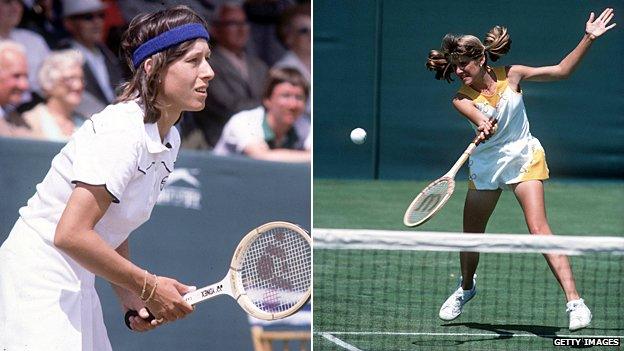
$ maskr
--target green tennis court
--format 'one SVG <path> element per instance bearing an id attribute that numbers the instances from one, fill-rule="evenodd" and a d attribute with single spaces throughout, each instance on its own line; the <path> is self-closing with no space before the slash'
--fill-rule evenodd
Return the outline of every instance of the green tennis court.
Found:
<path id="1" fill-rule="evenodd" d="M 590 327 L 574 333 L 568 331 L 564 296 L 541 254 L 482 254 L 477 278 L 478 294 L 466 307 L 458 319 L 447 323 L 437 318 L 437 314 L 441 304 L 457 285 L 459 262 L 457 252 L 426 252 L 370 250 L 323 250 L 314 251 L 314 350 L 329 350 L 541 350 L 553 348 L 553 336 L 624 336 L 623 300 L 624 282 L 621 278 L 624 264 L 621 256 L 599 254 L 570 257 L 578 288 L 592 310 L 594 318 Z M 402 215 L 405 207 L 427 182 L 316 180 L 314 184 L 314 228 L 353 228 L 403 230 Z M 624 231 L 624 207 L 620 202 L 624 195 L 624 182 L 546 182 L 547 211 L 553 231 L 574 235 L 621 236 Z M 504 192 L 488 227 L 488 232 L 527 234 L 520 207 L 511 192 Z M 459 182 L 455 194 L 442 211 L 418 230 L 456 232 L 461 231 L 461 214 L 466 187 L 465 182 Z"/>
<path id="2" fill-rule="evenodd" d="M 402 223 L 403 213 L 411 201 L 428 183 L 427 181 L 398 181 L 338 180 L 314 179 L 314 228 L 356 228 L 406 230 Z M 545 193 L 547 213 L 552 230 L 556 233 L 579 235 L 624 235 L 624 182 L 610 181 L 606 182 L 594 181 L 546 181 L 545 186 Z M 486 230 L 493 233 L 528 233 L 521 209 L 511 191 L 504 191 Z M 454 194 L 444 208 L 429 221 L 415 230 L 460 232 L 462 228 L 462 209 L 467 186 L 467 181 L 458 180 Z"/>

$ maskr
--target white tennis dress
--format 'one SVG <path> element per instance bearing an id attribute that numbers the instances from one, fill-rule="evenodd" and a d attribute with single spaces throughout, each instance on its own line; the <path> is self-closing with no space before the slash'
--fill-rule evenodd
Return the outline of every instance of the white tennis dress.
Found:
<path id="1" fill-rule="evenodd" d="M 111 247 L 116 248 L 125 241 L 131 232 L 148 219 L 159 194 L 174 166 L 181 140 L 176 128 L 172 128 L 162 143 L 156 124 L 143 124 L 144 113 L 135 101 L 111 105 L 85 122 L 68 143 L 53 160 L 49 172 L 41 183 L 37 185 L 35 194 L 19 212 L 20 216 L 7 239 L 0 248 L 0 350 L 15 351 L 71 351 L 112 350 L 103 321 L 102 311 L 94 285 L 94 275 L 58 249 L 53 244 L 55 229 L 76 182 L 105 186 L 115 200 L 94 228 Z"/>
<path id="2" fill-rule="evenodd" d="M 458 92 L 470 98 L 478 109 L 489 118 L 495 116 L 498 121 L 497 131 L 491 138 L 479 145 L 474 151 L 469 160 L 469 169 L 470 189 L 487 190 L 503 189 L 508 185 L 530 180 L 541 180 L 548 179 L 549 172 L 545 159 L 545 153 L 538 139 L 531 135 L 525 107 L 521 93 L 513 91 L 508 85 L 505 67 L 497 67 L 493 69 L 497 79 L 497 86 L 496 93 L 491 96 L 481 94 L 467 85 L 462 85 Z"/>

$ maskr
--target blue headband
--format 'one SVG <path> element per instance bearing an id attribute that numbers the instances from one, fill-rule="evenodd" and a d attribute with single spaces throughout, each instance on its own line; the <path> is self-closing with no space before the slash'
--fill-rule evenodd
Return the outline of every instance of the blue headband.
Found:
<path id="1" fill-rule="evenodd" d="M 192 23 L 176 27 L 161 34 L 145 42 L 136 49 L 133 54 L 133 65 L 136 70 L 144 60 L 154 54 L 165 50 L 173 46 L 192 39 L 203 38 L 209 41 L 209 34 L 203 25 L 198 23 Z"/>

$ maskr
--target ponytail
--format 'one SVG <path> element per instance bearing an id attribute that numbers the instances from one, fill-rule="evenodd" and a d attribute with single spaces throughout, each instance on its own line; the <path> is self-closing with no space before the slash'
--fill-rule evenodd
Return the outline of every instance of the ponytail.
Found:
<path id="1" fill-rule="evenodd" d="M 439 80 L 443 79 L 450 83 L 452 81 L 453 65 L 460 57 L 464 57 L 474 60 L 480 59 L 483 55 L 487 55 L 492 62 L 496 61 L 502 56 L 509 52 L 511 45 L 511 40 L 506 28 L 501 26 L 496 26 L 487 33 L 483 44 L 478 38 L 471 35 L 458 35 L 448 34 L 443 37 L 440 50 L 430 50 L 426 64 L 427 69 L 435 72 L 435 78 Z"/>
<path id="2" fill-rule="evenodd" d="M 487 33 L 484 40 L 484 44 L 490 60 L 493 62 L 497 61 L 499 58 L 508 53 L 511 47 L 511 40 L 506 27 L 499 26 L 495 26 Z"/>
<path id="3" fill-rule="evenodd" d="M 439 80 L 443 79 L 450 83 L 453 79 L 451 77 L 452 71 L 451 56 L 459 49 L 459 39 L 462 38 L 451 34 L 446 34 L 443 38 L 440 51 L 436 50 L 430 50 L 426 66 L 430 70 L 436 72 L 435 78 Z"/>

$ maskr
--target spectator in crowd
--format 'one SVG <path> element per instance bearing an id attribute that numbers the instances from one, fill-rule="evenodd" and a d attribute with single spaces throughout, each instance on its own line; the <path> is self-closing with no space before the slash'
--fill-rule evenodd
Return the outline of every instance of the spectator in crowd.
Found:
<path id="1" fill-rule="evenodd" d="M 293 6 L 285 11 L 278 26 L 278 37 L 288 50 L 284 56 L 274 64 L 273 68 L 284 67 L 291 67 L 297 69 L 310 83 L 311 73 L 311 22 L 310 3 Z"/>
<path id="2" fill-rule="evenodd" d="M 120 47 L 123 34 L 128 26 L 128 20 L 126 20 L 119 5 L 119 1 L 115 0 L 103 0 L 105 4 L 104 15 L 104 27 L 103 31 L 104 35 L 102 41 L 111 52 L 115 54 L 119 54 L 121 49 Z M 132 75 L 130 68 L 122 63 L 121 67 L 122 69 L 122 76 L 124 81 L 128 80 Z"/>
<path id="3" fill-rule="evenodd" d="M 297 69 L 306 79 L 309 85 L 311 80 L 311 20 L 310 3 L 305 3 L 294 6 L 285 11 L 280 21 L 278 28 L 278 37 L 288 50 L 282 58 L 274 64 L 273 68 L 288 67 Z M 308 99 L 305 111 L 305 117 L 310 120 L 311 118 L 311 105 Z"/>
<path id="4" fill-rule="evenodd" d="M 32 31 L 15 27 L 20 23 L 24 9 L 21 0 L 0 0 L 0 40 L 11 40 L 21 44 L 26 48 L 27 52 L 26 58 L 29 72 L 37 72 L 42 62 L 49 55 L 50 50 L 44 39 L 38 34 Z M 29 88 L 32 91 L 39 91 L 38 83 L 34 77 L 30 77 Z M 26 91 L 20 102 L 27 102 L 31 100 L 32 96 Z"/>
<path id="5" fill-rule="evenodd" d="M 186 0 L 182 1 L 178 0 L 161 0 L 157 1 L 153 0 L 105 0 L 109 3 L 112 1 L 116 1 L 119 9 L 123 15 L 124 19 L 128 22 L 136 16 L 142 13 L 151 13 L 159 11 L 165 8 L 169 8 L 173 6 L 178 5 L 182 2 L 196 12 L 202 17 L 206 19 L 211 18 L 215 7 L 215 3 L 225 1 L 223 0 Z"/>
<path id="6" fill-rule="evenodd" d="M 286 9 L 297 3 L 293 0 L 245 0 L 243 6 L 250 24 L 251 33 L 251 37 L 247 47 L 248 52 L 252 53 L 260 58 L 270 67 L 276 62 L 285 54 L 286 50 L 278 38 L 276 29 L 282 15 Z"/>
<path id="7" fill-rule="evenodd" d="M 69 0 L 63 0 L 63 23 L 72 38 L 61 48 L 74 48 L 82 53 L 85 61 L 83 66 L 85 87 L 83 99 L 76 110 L 79 114 L 86 118 L 90 118 L 92 114 L 96 113 L 115 100 L 115 89 L 121 82 L 122 76 L 120 64 L 115 55 L 103 44 L 104 24 L 104 14 L 105 4 L 100 0 L 83 0 L 79 1 Z"/>
<path id="8" fill-rule="evenodd" d="M 245 48 L 249 38 L 249 25 L 244 11 L 240 3 L 230 2 L 225 2 L 216 9 L 216 17 L 212 24 L 211 33 L 216 42 L 211 58 L 211 64 L 215 72 L 215 78 L 211 81 L 205 107 L 202 111 L 193 113 L 193 120 L 201 133 L 194 132 L 195 136 L 189 138 L 186 131 L 183 147 L 192 148 L 212 148 L 219 139 L 224 125 L 233 114 L 243 110 L 252 108 L 260 104 L 268 68 L 260 59 L 245 52 Z"/>
<path id="9" fill-rule="evenodd" d="M 44 62 L 39 72 L 38 77 L 44 95 L 46 99 L 45 103 L 41 103 L 23 115 L 24 119 L 32 128 L 32 138 L 63 142 L 67 142 L 75 130 L 85 121 L 73 111 L 80 103 L 84 88 L 83 60 L 81 53 L 75 50 L 70 49 L 52 53 Z"/>
<path id="10" fill-rule="evenodd" d="M 22 27 L 31 30 L 42 36 L 42 37 L 50 48 L 56 48 L 62 40 L 68 36 L 67 32 L 64 30 L 60 15 L 60 0 L 31 0 L 32 5 L 31 7 L 27 7 L 19 27 Z"/>
<path id="11" fill-rule="evenodd" d="M 225 126 L 222 136 L 215 148 L 214 153 L 219 155 L 242 154 L 258 159 L 286 162 L 309 162 L 311 143 L 309 119 L 301 118 L 308 95 L 308 85 L 306 79 L 295 69 L 291 68 L 271 69 L 263 98 L 263 105 L 254 109 L 240 112 L 232 117 Z"/>
<path id="12" fill-rule="evenodd" d="M 0 42 L 0 136 L 11 137 L 28 137 L 31 130 L 14 108 L 21 102 L 24 93 L 29 90 L 28 73 L 28 69 L 25 50 L 23 46 L 12 41 L 4 40 Z"/>

